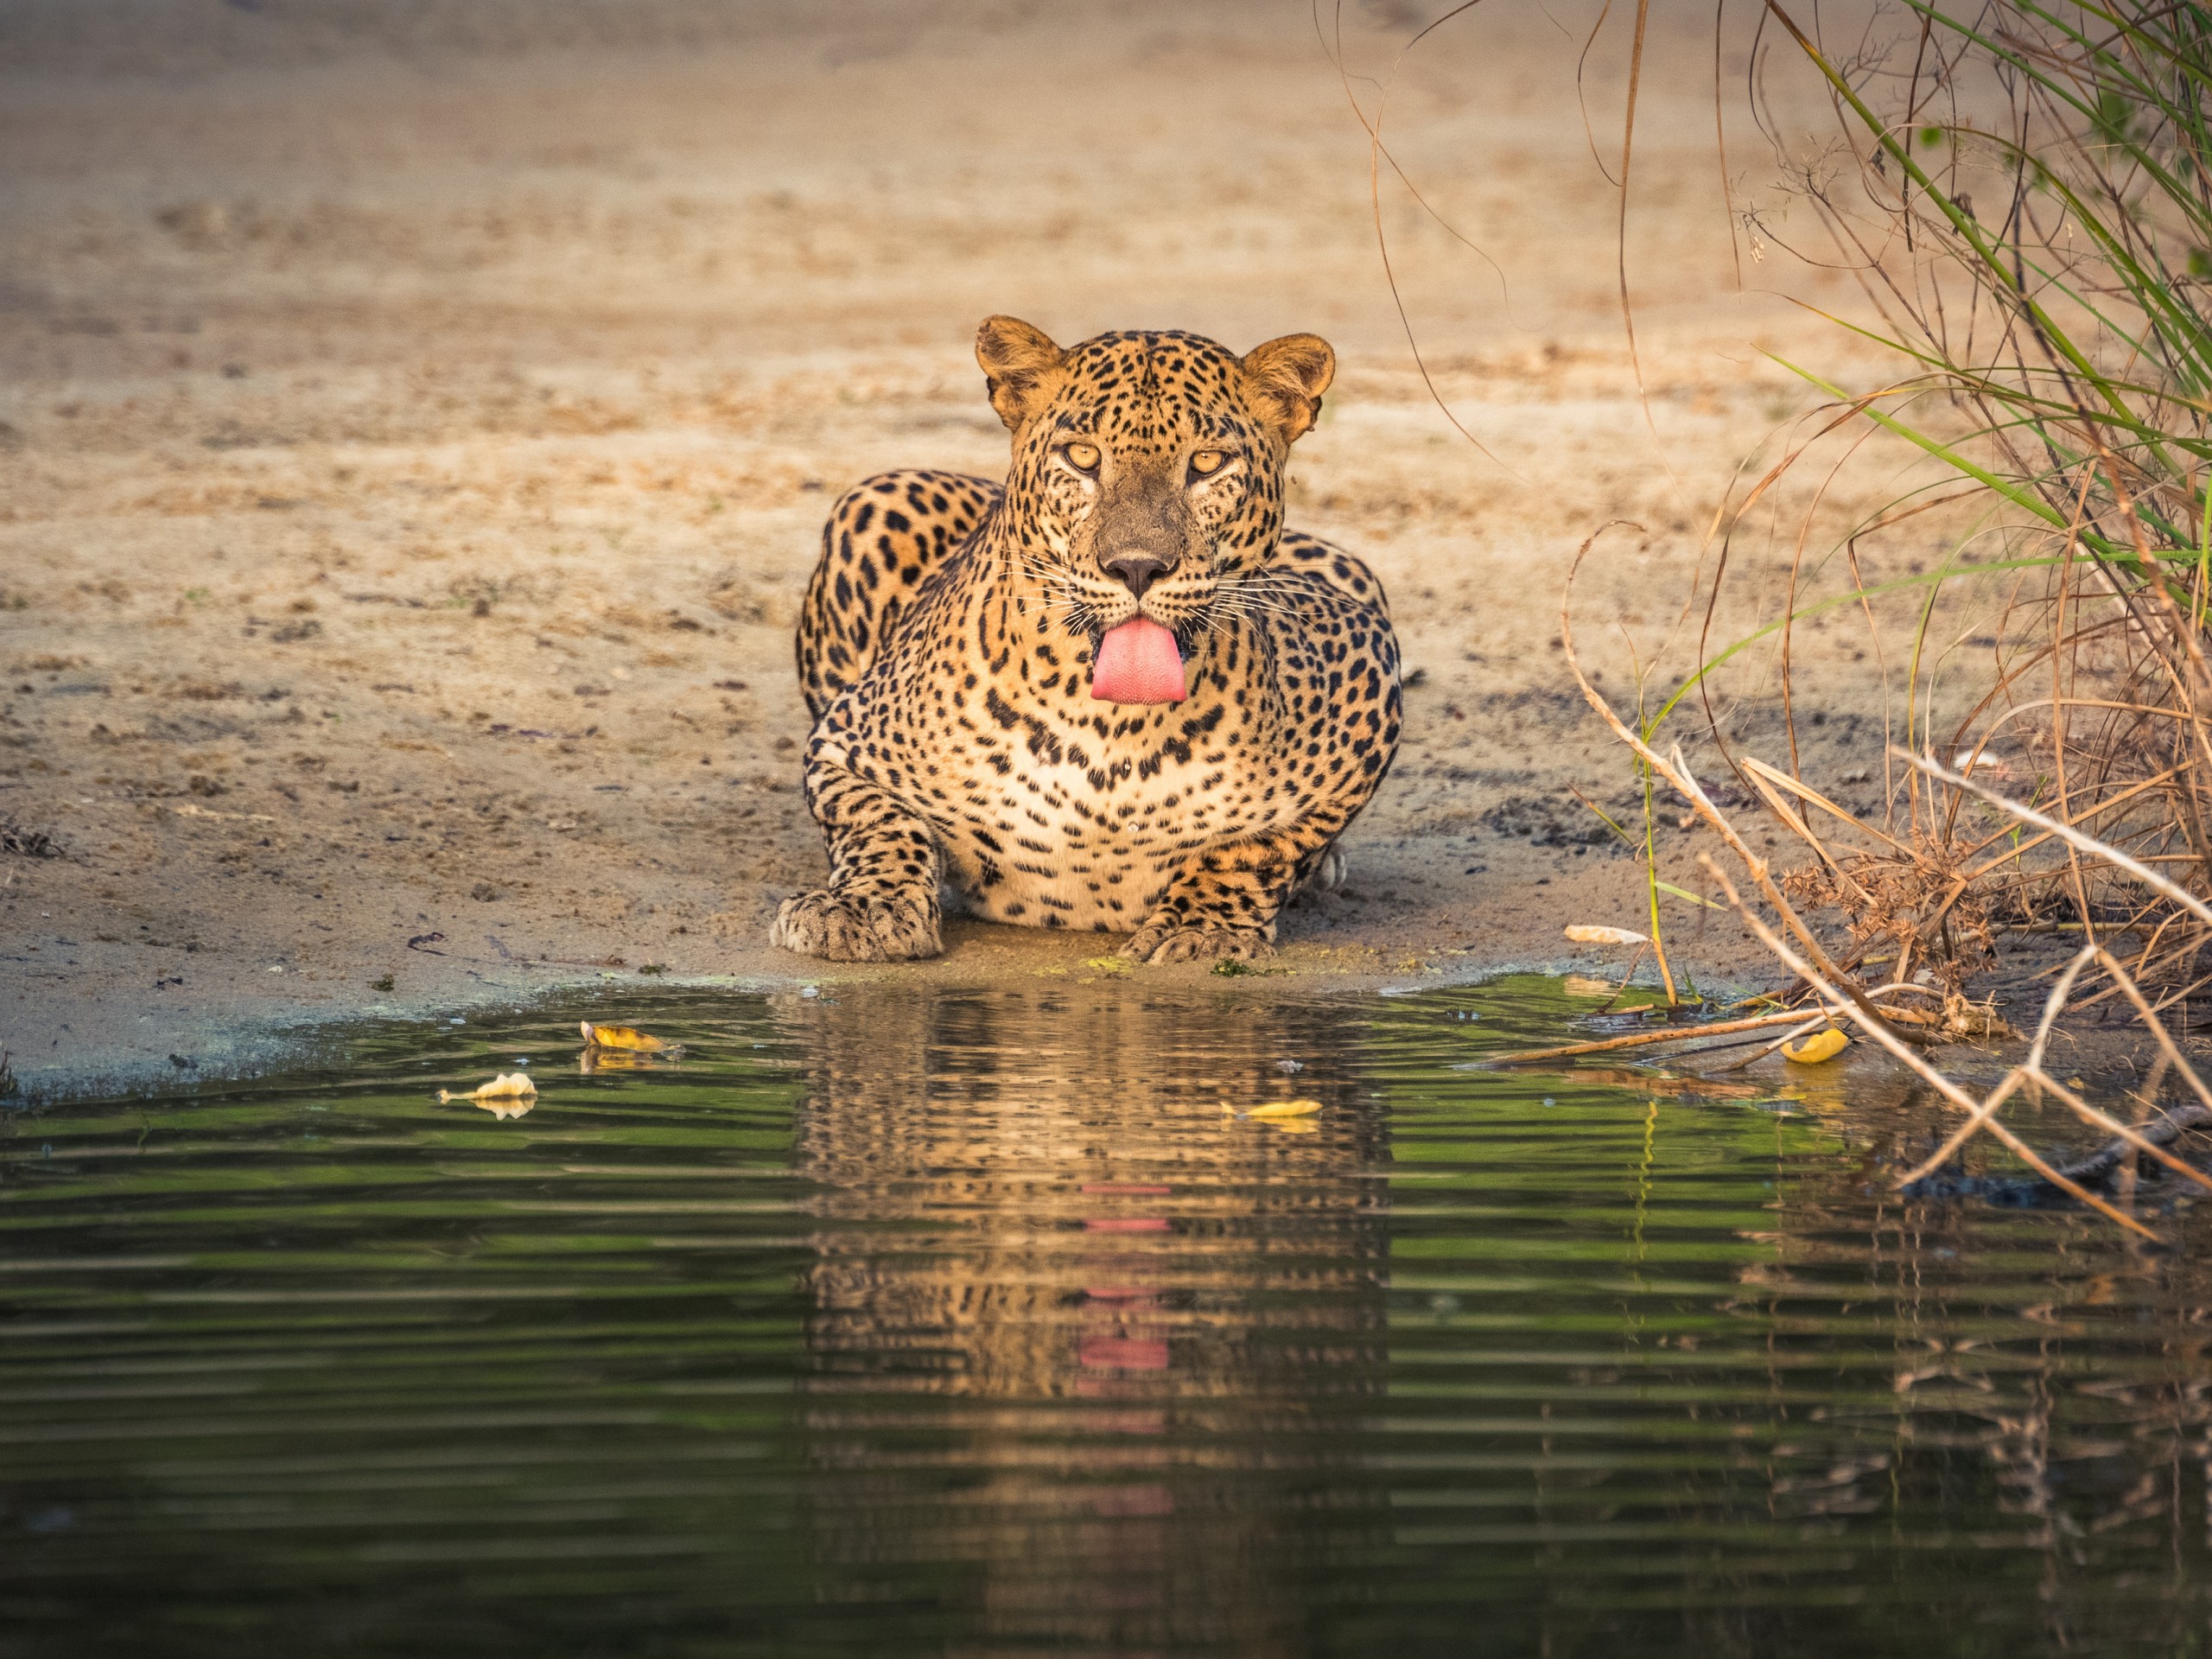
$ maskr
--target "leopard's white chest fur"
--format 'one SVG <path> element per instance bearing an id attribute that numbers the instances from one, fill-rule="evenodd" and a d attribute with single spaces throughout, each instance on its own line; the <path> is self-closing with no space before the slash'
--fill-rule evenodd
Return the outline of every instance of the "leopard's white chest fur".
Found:
<path id="1" fill-rule="evenodd" d="M 996 920 L 1089 930 L 1129 931 L 1153 909 L 1173 877 L 1206 848 L 1255 833 L 1295 814 L 1288 791 L 1268 791 L 1266 768 L 1246 727 L 1209 705 L 1176 704 L 1160 719 L 1129 721 L 1136 729 L 1102 737 L 1091 723 L 1057 718 L 1055 709 L 1003 704 L 982 721 L 968 721 L 919 806 L 938 836 L 949 878 L 976 915 Z"/>

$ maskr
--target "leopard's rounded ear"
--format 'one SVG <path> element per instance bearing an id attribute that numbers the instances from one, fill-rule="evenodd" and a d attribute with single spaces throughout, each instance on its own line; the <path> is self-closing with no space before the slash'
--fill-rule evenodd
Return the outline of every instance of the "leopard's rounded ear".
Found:
<path id="1" fill-rule="evenodd" d="M 1247 394 L 1255 413 L 1273 427 L 1287 446 L 1312 428 L 1319 412 L 1321 397 L 1334 378 L 1335 357 L 1332 347 L 1317 335 L 1300 334 L 1277 338 L 1255 347 L 1241 359 L 1247 380 Z"/>
<path id="2" fill-rule="evenodd" d="M 978 327 L 976 348 L 977 360 L 986 376 L 989 399 L 1008 429 L 1016 432 L 1046 404 L 1054 390 L 1055 374 L 1066 355 L 1049 336 L 1028 323 L 1005 315 L 987 318 Z"/>

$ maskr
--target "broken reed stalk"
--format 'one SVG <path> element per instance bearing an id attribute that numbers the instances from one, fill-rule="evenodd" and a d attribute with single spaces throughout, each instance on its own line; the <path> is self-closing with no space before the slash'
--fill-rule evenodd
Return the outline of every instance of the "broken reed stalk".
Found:
<path id="1" fill-rule="evenodd" d="M 1973 1097 L 1897 1038 L 1887 1023 L 1878 1017 L 1863 1018 L 1856 1007 L 1847 1011 L 1865 1033 L 1917 1074 L 1947 1101 L 1974 1119 L 2051 1185 L 2149 1241 L 2157 1242 L 2157 1233 L 2055 1168 L 1994 1116 L 1994 1104 L 1985 1114 Z M 1827 985 L 1817 969 L 1791 948 L 1742 900 L 1735 887 L 1708 854 L 1700 854 L 1699 861 L 1717 881 L 1737 915 L 1783 963 L 1826 995 L 1840 1000 L 1840 994 Z M 1994 1097 L 1998 1104 L 2020 1084 L 2021 1076 L 2018 1069 L 2001 1084 Z"/>
<path id="2" fill-rule="evenodd" d="M 2049 1036 L 2083 970 L 2094 963 L 2133 1005 L 2141 1023 L 2155 1036 L 2166 1065 L 2181 1074 L 2204 1108 L 2212 1109 L 2212 1091 L 2186 1058 L 2132 976 L 2108 949 L 2092 942 L 2069 963 L 2051 991 L 2028 1056 L 1938 1151 L 1903 1179 L 1903 1185 L 1922 1179 L 1952 1157 L 1976 1129 L 1992 1122 L 1997 1108 L 2021 1083 L 2031 1082 L 2050 1091 L 2079 1116 L 2212 1192 L 2212 1179 L 2142 1135 L 2082 1101 L 2069 1086 L 2052 1077 L 2042 1063 Z M 2020 821 L 2047 830 L 2078 850 L 2121 868 L 2193 914 L 2212 924 L 2212 908 L 2164 876 L 2081 831 L 1946 769 L 1929 758 L 1904 754 L 1903 758 L 1929 776 L 1971 794 Z"/>
<path id="3" fill-rule="evenodd" d="M 2047 999 L 2044 1012 L 2027 1059 L 2012 1070 L 1933 1154 L 1898 1178 L 1898 1185 L 1910 1185 L 1928 1177 L 1955 1156 L 1973 1136 L 1988 1124 L 1996 1111 L 2022 1084 L 2032 1084 L 2051 1092 L 2085 1121 L 2112 1133 L 2126 1146 L 2150 1155 L 2212 1192 L 2212 1178 L 2164 1150 L 2164 1143 L 2139 1128 L 2124 1125 L 2080 1099 L 2069 1085 L 2054 1077 L 2042 1062 L 2048 1039 L 2081 973 L 2092 963 L 2101 967 L 2147 1011 L 2139 991 L 2115 957 L 2101 947 L 2088 946 L 2071 959 Z M 2159 1039 L 2171 1068 L 2178 1071 L 2202 1100 L 2208 1098 L 2205 1084 L 2154 1018 L 2145 1021 Z M 2176 1123 L 2177 1114 L 2165 1114 L 2167 1125 Z"/>
<path id="4" fill-rule="evenodd" d="M 1941 766 L 1929 756 L 1917 755 L 1892 746 L 1891 753 L 1925 774 L 1967 793 L 2067 842 L 2070 847 L 2098 857 L 2126 872 L 2211 925 L 2212 907 L 2179 885 L 2126 855 L 2074 827 L 1994 791 Z"/>
<path id="5" fill-rule="evenodd" d="M 1853 1008 L 1848 1016 L 1966 1116 L 1935 1153 L 1898 1178 L 1899 1186 L 1910 1186 L 1947 1164 L 1978 1134 L 1990 1133 L 2054 1186 L 2148 1238 L 2156 1234 L 2081 1185 L 2076 1174 L 2115 1163 L 2123 1154 L 2107 1149 L 2072 1173 L 2050 1165 L 1997 1119 L 1999 1109 L 2025 1086 L 2046 1090 L 2083 1121 L 2115 1136 L 2115 1145 L 2149 1157 L 2212 1193 L 2212 1178 L 2165 1149 L 2193 1122 L 2212 1118 L 2212 1089 L 2189 1062 L 2118 957 L 2093 941 L 2067 963 L 2049 995 L 2027 1056 L 1979 1102 L 1891 1036 L 1887 1021 L 1867 1020 Z M 2167 1114 L 2149 1131 L 2123 1123 L 2083 1100 L 2070 1085 L 2052 1075 L 2044 1062 L 2050 1037 L 2084 972 L 2097 966 L 2126 999 L 2158 1043 L 2164 1063 L 2183 1078 L 2200 1103 L 2183 1114 Z M 2202 900 L 2104 842 L 1923 757 L 1896 752 L 1926 776 L 1968 793 L 2068 842 L 2072 849 L 2126 870 L 2191 913 L 2212 919 Z M 1823 993 L 1828 989 L 1814 967 L 1804 962 L 1748 907 L 1709 855 L 1700 861 L 1719 884 L 1732 907 L 1778 958 Z"/>
<path id="6" fill-rule="evenodd" d="M 1783 1013 L 1678 1028 L 1630 1033 L 1609 1039 L 1489 1057 L 1490 1064 L 1506 1065 L 1552 1059 L 1657 1044 L 1681 1042 L 1804 1021 L 1802 1009 Z"/>
<path id="7" fill-rule="evenodd" d="M 1822 1027 L 1835 1024 L 1842 1016 L 1838 1011 L 1826 1007 L 1808 1020 L 1801 1007 L 1768 1014 L 1690 1027 L 1630 1033 L 1607 1039 L 1486 1057 L 1488 1064 L 1503 1065 L 1562 1058 L 1629 1048 L 1676 1043 L 1702 1043 L 1702 1039 L 1788 1025 L 1793 1027 L 1752 1055 L 1723 1069 L 1741 1070 L 1791 1041 Z M 1882 1008 L 1888 1019 L 1926 1024 L 1940 1023 L 1930 1016 L 1909 1010 Z M 1870 994 L 1876 997 L 1892 993 L 1927 992 L 1929 988 L 1891 984 Z M 1691 1048 L 1673 1058 L 1681 1058 L 1737 1046 L 1734 1043 Z"/>
<path id="8" fill-rule="evenodd" d="M 1663 759 L 1618 715 L 1581 670 L 1572 634 L 1571 603 L 1574 578 L 1591 549 L 1613 522 L 1592 533 L 1577 550 L 1567 575 L 1560 612 L 1560 640 L 1565 658 L 1586 702 L 1620 740 L 1635 752 L 1656 774 L 1666 779 L 1735 853 L 1769 904 L 1776 910 L 1830 983 L 1841 988 L 1835 995 L 1848 998 L 1869 1017 L 1901 1040 L 1929 1040 L 1924 1037 L 1906 1038 L 1886 1022 L 1855 979 L 1834 962 L 1771 878 L 1766 861 L 1756 855 L 1705 792 L 1683 758 L 1679 744 Z"/>

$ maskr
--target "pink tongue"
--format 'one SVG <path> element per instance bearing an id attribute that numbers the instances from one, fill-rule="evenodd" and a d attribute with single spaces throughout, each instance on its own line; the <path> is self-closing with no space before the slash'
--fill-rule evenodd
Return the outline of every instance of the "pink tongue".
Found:
<path id="1" fill-rule="evenodd" d="M 1141 614 L 1105 632 L 1096 654 L 1090 687 L 1093 698 L 1123 704 L 1155 704 L 1182 702 L 1186 695 L 1182 660 L 1173 632 Z"/>

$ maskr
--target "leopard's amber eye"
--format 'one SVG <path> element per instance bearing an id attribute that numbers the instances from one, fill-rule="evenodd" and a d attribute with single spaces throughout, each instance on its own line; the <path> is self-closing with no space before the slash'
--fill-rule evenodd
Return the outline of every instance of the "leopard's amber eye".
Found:
<path id="1" fill-rule="evenodd" d="M 1191 458 L 1190 466 L 1193 474 L 1201 477 L 1213 474 L 1224 465 L 1228 458 L 1225 452 L 1210 449 L 1196 452 Z"/>
<path id="2" fill-rule="evenodd" d="M 1085 474 L 1096 471 L 1101 458 L 1101 452 L 1096 445 L 1079 442 L 1067 444 L 1061 452 L 1071 466 Z"/>

